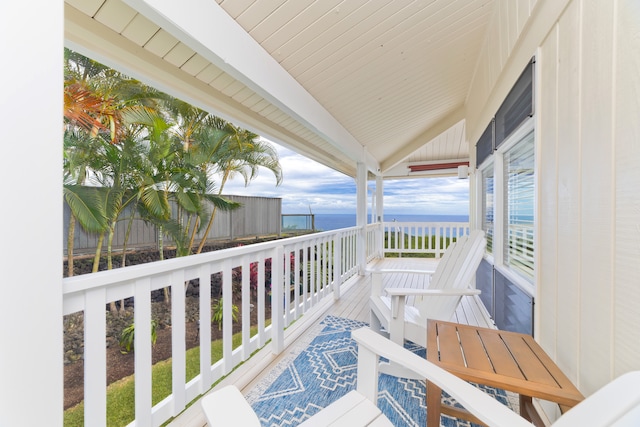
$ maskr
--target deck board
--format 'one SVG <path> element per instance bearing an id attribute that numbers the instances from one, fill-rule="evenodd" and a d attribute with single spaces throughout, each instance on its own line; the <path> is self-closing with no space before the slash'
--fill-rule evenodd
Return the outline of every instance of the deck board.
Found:
<path id="1" fill-rule="evenodd" d="M 371 290 L 371 275 L 365 275 L 350 279 L 343 286 L 340 299 L 308 312 L 288 329 L 288 336 L 285 340 L 285 350 L 279 355 L 274 355 L 268 345 L 219 383 L 217 387 L 229 384 L 235 384 L 245 394 L 268 374 L 277 364 L 290 357 L 292 350 L 302 343 L 307 336 L 306 332 L 318 327 L 319 322 L 326 316 L 330 315 L 362 321 L 369 322 L 369 297 Z M 454 320 L 463 323 L 487 327 L 494 327 L 483 308 L 478 306 L 479 301 L 478 297 L 464 297 L 458 308 Z M 383 260 L 376 260 L 368 264 L 368 269 L 399 269 L 434 270 L 437 265 L 437 261 L 433 259 L 415 258 L 387 258 Z M 188 408 L 168 425 L 174 427 L 205 427 L 206 421 L 198 402 Z M 392 275 L 397 277 L 390 279 L 395 286 L 410 286 L 415 287 L 421 285 L 416 275 Z"/>

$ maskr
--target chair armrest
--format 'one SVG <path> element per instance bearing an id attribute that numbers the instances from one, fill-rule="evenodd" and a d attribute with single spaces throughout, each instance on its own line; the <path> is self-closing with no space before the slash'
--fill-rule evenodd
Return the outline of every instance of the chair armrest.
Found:
<path id="1" fill-rule="evenodd" d="M 235 425 L 260 427 L 260 422 L 258 417 L 243 396 L 237 387 L 233 385 L 229 385 L 216 390 L 204 396 L 201 400 L 201 406 L 207 419 L 207 423 L 209 427 Z"/>
<path id="2" fill-rule="evenodd" d="M 478 295 L 482 292 L 478 289 L 473 289 L 469 288 L 463 289 L 449 289 L 445 290 L 437 289 L 425 289 L 403 288 L 387 288 L 385 290 L 388 295 L 392 297 L 405 296 L 457 296 Z"/>
<path id="3" fill-rule="evenodd" d="M 587 425 L 602 426 L 606 425 L 627 426 L 635 426 L 640 425 L 640 387 L 640 371 L 632 371 L 618 377 L 598 390 L 560 417 L 552 426 L 557 427 L 569 427 L 579 425 Z"/>
<path id="4" fill-rule="evenodd" d="M 487 425 L 499 427 L 531 427 L 530 423 L 507 407 L 479 389 L 451 374 L 423 358 L 386 339 L 367 328 L 362 328 L 352 332 L 352 337 L 358 344 L 358 376 L 357 383 L 358 391 L 373 402 L 377 402 L 377 393 L 378 361 L 379 357 L 385 357 L 392 363 L 396 363 L 427 379 L 452 396 L 464 407 Z"/>

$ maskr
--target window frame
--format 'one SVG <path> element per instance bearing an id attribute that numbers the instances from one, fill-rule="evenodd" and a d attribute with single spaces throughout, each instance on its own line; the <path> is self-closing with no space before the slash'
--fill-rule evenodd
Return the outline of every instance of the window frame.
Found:
<path id="1" fill-rule="evenodd" d="M 537 185 L 538 179 L 537 160 L 537 136 L 535 130 L 535 117 L 529 117 L 518 128 L 511 133 L 499 147 L 495 149 L 494 153 L 478 166 L 477 192 L 476 217 L 481 228 L 483 227 L 484 213 L 483 172 L 489 168 L 493 168 L 494 184 L 494 220 L 493 224 L 494 228 L 492 253 L 485 253 L 485 258 L 505 277 L 531 296 L 535 296 L 537 249 L 538 235 L 537 230 L 538 212 L 537 203 Z M 508 222 L 505 209 L 506 204 L 504 174 L 505 166 L 505 154 L 533 132 L 534 170 L 533 210 L 534 214 L 533 223 L 534 231 L 533 242 L 534 258 L 533 277 L 526 277 L 505 263 L 504 253 L 507 249 L 504 245 Z"/>

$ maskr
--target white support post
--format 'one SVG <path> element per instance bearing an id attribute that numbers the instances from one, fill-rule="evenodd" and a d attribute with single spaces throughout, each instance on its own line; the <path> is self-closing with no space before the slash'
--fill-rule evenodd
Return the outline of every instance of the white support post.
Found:
<path id="1" fill-rule="evenodd" d="M 63 60 L 64 2 L 41 0 L 33 2 L 5 1 L 0 4 L 2 55 L 6 62 L 2 70 L 4 84 L 0 104 L 2 114 L 3 154 L 0 158 L 0 180 L 5 183 L 3 190 L 4 219 L 0 227 L 3 243 L 0 247 L 0 260 L 2 275 L 2 297 L 0 301 L 0 342 L 2 346 L 0 353 L 0 426 L 37 425 L 58 427 L 63 425 L 63 340 L 62 277 L 63 242 L 62 223 L 62 154 Z M 23 101 L 38 99 L 38 119 L 25 111 Z M 14 217 L 8 212 L 13 202 L 27 207 Z M 24 159 L 26 151 L 30 152 L 28 170 L 24 169 L 25 163 L 16 159 Z M 37 253 L 34 253 L 34 237 L 37 237 Z"/>
<path id="2" fill-rule="evenodd" d="M 384 221 L 384 183 L 382 175 L 377 175 L 376 178 L 376 222 L 378 223 L 378 227 L 376 231 L 376 239 L 377 257 L 382 258 L 384 257 L 384 231 L 382 225 Z"/>
<path id="3" fill-rule="evenodd" d="M 356 188 L 357 189 L 356 224 L 359 228 L 356 253 L 357 251 L 357 256 L 358 270 L 360 275 L 364 275 L 366 267 L 366 228 L 367 206 L 367 168 L 364 162 L 358 162 L 357 165 Z"/>

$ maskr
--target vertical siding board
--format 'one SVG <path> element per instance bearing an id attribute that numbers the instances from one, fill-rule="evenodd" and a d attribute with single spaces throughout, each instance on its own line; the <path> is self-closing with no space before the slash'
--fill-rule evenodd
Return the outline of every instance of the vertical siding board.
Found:
<path id="1" fill-rule="evenodd" d="M 537 109 L 536 114 L 541 124 L 536 131 L 539 150 L 537 175 L 539 184 L 538 199 L 539 216 L 538 223 L 538 249 L 545 249 L 535 251 L 538 255 L 537 272 L 538 276 L 537 291 L 537 320 L 536 337 L 544 348 L 554 358 L 556 354 L 557 326 L 557 281 L 558 267 L 557 262 L 558 226 L 557 222 L 558 208 L 557 181 L 558 168 L 557 149 L 557 98 L 558 94 L 557 79 L 557 62 L 558 34 L 555 27 L 541 47 L 540 56 L 537 60 L 537 68 L 539 76 L 540 98 L 536 103 Z"/>
<path id="2" fill-rule="evenodd" d="M 517 31 L 519 35 L 521 33 L 530 15 L 530 4 L 529 0 L 518 0 L 517 5 L 517 22 L 518 24 Z"/>
<path id="3" fill-rule="evenodd" d="M 615 212 L 616 230 L 615 265 L 614 336 L 615 342 L 613 376 L 617 376 L 627 371 L 640 369 L 640 312 L 638 308 L 640 304 L 640 227 L 640 170 L 637 163 L 640 158 L 640 76 L 640 47 L 638 18 L 640 14 L 640 4 L 635 0 L 619 0 L 615 18 L 615 33 L 614 116 L 614 133 L 616 176 Z"/>
<path id="4" fill-rule="evenodd" d="M 612 131 L 611 115 L 612 83 L 612 65 L 613 3 L 594 0 L 584 0 L 582 18 L 583 35 L 582 44 L 581 115 L 582 207 L 582 249 L 581 278 L 589 278 L 590 286 L 582 291 L 581 297 L 580 338 L 579 362 L 581 374 L 580 387 L 585 394 L 590 394 L 610 380 L 609 370 L 602 367 L 611 366 L 611 339 L 612 317 L 611 309 L 612 269 L 613 193 L 613 150 L 603 145 L 603 141 L 610 141 Z"/>
<path id="5" fill-rule="evenodd" d="M 508 33 L 508 52 L 511 52 L 517 40 L 520 31 L 518 27 L 518 2 L 509 1 L 507 4 Z"/>
<path id="6" fill-rule="evenodd" d="M 576 380 L 579 368 L 577 365 L 578 351 L 580 283 L 580 225 L 581 205 L 580 201 L 581 189 L 580 183 L 579 140 L 579 64 L 579 2 L 572 2 L 566 12 L 559 21 L 558 110 L 558 218 L 559 222 L 558 245 L 558 263 L 561 267 L 558 272 L 558 319 L 561 326 L 558 331 L 558 363 L 570 379 Z"/>

